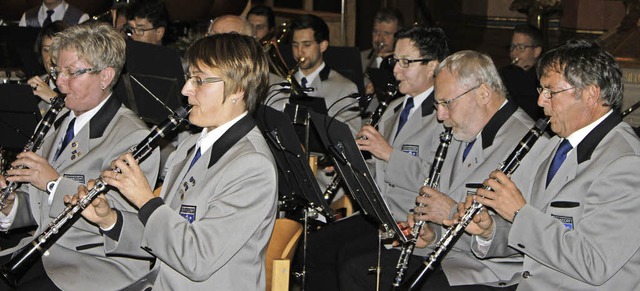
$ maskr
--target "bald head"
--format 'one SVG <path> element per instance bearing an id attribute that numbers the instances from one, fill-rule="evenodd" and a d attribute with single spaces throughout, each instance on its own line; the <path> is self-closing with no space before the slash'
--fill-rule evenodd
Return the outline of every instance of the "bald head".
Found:
<path id="1" fill-rule="evenodd" d="M 208 32 L 210 35 L 213 34 L 235 32 L 242 35 L 253 36 L 252 28 L 251 24 L 243 18 L 239 16 L 235 15 L 224 15 L 214 19 L 209 28 Z"/>

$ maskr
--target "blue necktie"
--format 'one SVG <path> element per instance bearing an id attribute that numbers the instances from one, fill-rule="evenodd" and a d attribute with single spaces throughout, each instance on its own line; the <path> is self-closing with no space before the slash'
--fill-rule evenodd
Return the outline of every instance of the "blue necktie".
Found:
<path id="1" fill-rule="evenodd" d="M 566 158 L 567 153 L 573 148 L 567 139 L 564 139 L 560 144 L 553 159 L 548 172 L 546 183 L 547 187 L 550 182 Z"/>
<path id="2" fill-rule="evenodd" d="M 52 23 L 52 19 L 51 17 L 54 12 L 54 10 L 46 10 L 47 16 L 43 22 L 42 27 L 44 27 Z"/>
<path id="3" fill-rule="evenodd" d="M 301 87 L 303 88 L 307 88 L 307 82 L 308 82 L 306 78 L 307 77 L 303 77 L 301 80 Z"/>
<path id="4" fill-rule="evenodd" d="M 54 157 L 54 161 L 56 161 L 61 153 L 67 146 L 72 139 L 73 139 L 75 135 L 74 132 L 74 128 L 75 118 L 73 118 L 70 122 L 67 129 L 65 136 L 63 140 Z"/>
<path id="5" fill-rule="evenodd" d="M 472 147 L 475 142 L 475 140 L 471 141 L 473 142 L 468 143 L 468 144 L 464 150 L 463 155 L 463 160 L 464 162 L 466 158 Z"/>
<path id="6" fill-rule="evenodd" d="M 408 97 L 404 108 L 401 113 L 397 131 L 396 132 L 396 137 L 400 131 L 408 120 L 409 114 L 411 110 L 414 106 L 413 98 L 412 97 Z"/>
<path id="7" fill-rule="evenodd" d="M 198 148 L 193 159 L 192 160 L 190 165 L 188 169 L 188 171 L 190 170 L 201 156 L 201 152 L 200 148 Z"/>

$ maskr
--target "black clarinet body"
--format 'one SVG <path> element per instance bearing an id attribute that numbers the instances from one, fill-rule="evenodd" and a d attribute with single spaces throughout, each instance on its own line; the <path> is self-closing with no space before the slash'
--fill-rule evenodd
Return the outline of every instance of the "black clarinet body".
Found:
<path id="1" fill-rule="evenodd" d="M 428 256 L 423 265 L 410 279 L 403 283 L 398 290 L 412 290 L 421 285 L 424 280 L 432 273 L 451 247 L 462 234 L 475 215 L 480 211 L 483 205 L 475 201 L 472 205 L 459 220 L 457 224 L 450 226 L 436 245 L 436 249 Z M 513 174 L 520 164 L 521 161 L 526 155 L 534 144 L 544 133 L 549 121 L 549 118 L 542 118 L 536 122 L 535 126 L 527 133 L 508 157 L 497 169 L 509 176 Z M 484 189 L 489 190 L 493 190 L 489 187 L 485 185 Z"/>
<path id="2" fill-rule="evenodd" d="M 106 190 L 107 185 L 100 177 L 96 179 L 94 188 L 89 191 L 86 196 L 75 205 L 70 205 L 66 207 L 62 213 L 57 216 L 37 238 L 13 255 L 11 260 L 0 268 L 0 272 L 5 280 L 12 286 L 17 286 L 21 278 L 32 265 L 74 224 L 81 216 L 81 212 L 101 193 Z M 189 111 L 189 106 L 179 108 L 165 121 L 152 129 L 151 133 L 136 146 L 130 150 L 134 158 L 137 162 L 141 162 L 149 156 L 162 138 L 175 130 L 185 119 Z M 119 171 L 119 169 L 113 169 L 113 171 Z"/>
<path id="3" fill-rule="evenodd" d="M 27 151 L 35 152 L 43 145 L 44 138 L 50 129 L 59 113 L 65 105 L 64 98 L 65 100 L 66 95 L 60 95 L 51 99 L 51 103 L 50 107 L 41 120 L 33 134 L 25 146 L 22 152 L 29 152 Z M 20 183 L 16 182 L 9 182 L 7 185 L 2 191 L 0 195 L 0 209 L 4 208 L 9 195 L 15 191 L 19 187 Z M 23 169 L 23 166 L 19 167 Z"/>
<path id="4" fill-rule="evenodd" d="M 446 130 L 440 134 L 440 143 L 438 147 L 432 164 L 430 170 L 428 178 L 425 180 L 423 185 L 433 188 L 437 188 L 440 180 L 442 166 L 446 157 L 450 143 L 451 143 L 453 136 L 451 128 L 446 128 Z M 426 222 L 424 221 L 417 221 L 414 225 L 408 237 L 408 241 L 402 245 L 401 252 L 396 268 L 396 276 L 393 283 L 393 287 L 398 287 L 402 282 L 405 273 L 408 266 L 409 259 L 414 251 L 416 243 L 420 233 Z"/>

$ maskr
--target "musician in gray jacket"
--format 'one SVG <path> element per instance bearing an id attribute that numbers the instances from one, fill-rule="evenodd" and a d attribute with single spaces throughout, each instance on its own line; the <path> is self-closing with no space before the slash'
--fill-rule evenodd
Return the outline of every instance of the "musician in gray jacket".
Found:
<path id="1" fill-rule="evenodd" d="M 638 290 L 640 286 L 640 224 L 640 197 L 637 192 L 640 184 L 640 142 L 630 126 L 622 121 L 618 111 L 623 95 L 622 73 L 612 55 L 604 51 L 599 45 L 585 41 L 571 41 L 566 44 L 545 54 L 539 62 L 538 70 L 541 86 L 538 102 L 550 118 L 551 128 L 556 134 L 543 150 L 533 170 L 531 185 L 522 184 L 499 173 L 493 173 L 484 183 L 492 187 L 494 192 L 479 190 L 475 200 L 495 210 L 504 221 L 483 211 L 466 230 L 476 234 L 472 250 L 482 258 L 515 253 L 525 254 L 519 290 Z"/>
<path id="2" fill-rule="evenodd" d="M 533 125 L 532 121 L 525 112 L 506 99 L 506 90 L 490 57 L 474 51 L 460 51 L 450 56 L 439 64 L 435 72 L 435 102 L 438 118 L 447 127 L 452 128 L 453 138 L 443 165 L 438 189 L 424 187 L 420 189 L 425 197 L 417 196 L 416 201 L 424 206 L 414 208 L 415 218 L 428 222 L 424 227 L 426 241 L 419 244 L 411 258 L 407 279 L 433 249 L 444 230 L 443 221 L 450 218 L 456 211 L 456 202 L 464 200 L 468 192 L 476 191 L 474 187 L 468 183 L 480 183 L 506 158 Z M 423 290 L 510 290 L 518 281 L 522 258 L 518 257 L 496 260 L 478 260 L 470 250 L 470 235 L 464 235 L 453 247 L 438 270 L 428 277 Z M 375 263 L 375 255 L 370 253 L 368 257 L 352 258 L 342 274 L 341 285 L 349 286 L 351 290 L 370 290 L 375 282 L 375 276 L 367 275 L 364 266 Z M 386 288 L 391 285 L 400 253 L 397 249 L 383 252 L 381 287 Z M 514 175 L 514 179 L 525 182 L 530 174 L 527 167 L 535 158 L 539 146 L 533 148 Z M 538 143 L 543 144 L 546 138 L 542 138 Z"/>
<path id="3" fill-rule="evenodd" d="M 160 197 L 155 197 L 138 166 L 130 154 L 121 157 L 111 164 L 121 169 L 121 173 L 106 170 L 102 175 L 108 184 L 121 190 L 124 196 L 140 210 L 139 215 L 131 215 L 111 208 L 105 204 L 94 203 L 95 207 L 82 213 L 89 219 L 104 227 L 110 227 L 105 247 L 110 255 L 155 256 L 158 275 L 153 290 L 265 290 L 265 254 L 275 220 L 277 196 L 277 182 L 275 161 L 264 138 L 256 126 L 252 114 L 264 96 L 267 86 L 268 62 L 262 49 L 252 37 L 235 34 L 216 34 L 198 40 L 188 49 L 187 56 L 190 66 L 188 79 L 182 91 L 193 106 L 188 119 L 192 124 L 203 127 L 202 133 L 186 139 L 168 160 L 168 170 Z"/>
<path id="4" fill-rule="evenodd" d="M 18 189 L 15 200 L 0 213 L 0 227 L 5 230 L 37 224 L 36 236 L 40 234 L 54 218 L 66 208 L 63 199 L 66 194 L 75 193 L 78 187 L 99 176 L 101 171 L 109 168 L 112 160 L 139 143 L 149 134 L 149 129 L 132 111 L 124 107 L 111 92 L 125 61 L 125 41 L 110 25 L 94 23 L 71 27 L 55 35 L 51 49 L 57 73 L 57 85 L 61 93 L 66 94 L 65 106 L 69 109 L 58 118 L 48 133 L 40 150 L 35 153 L 25 152 L 20 154 L 12 166 L 25 165 L 27 169 L 16 169 L 8 171 L 10 181 L 24 182 L 23 187 Z M 143 285 L 135 285 L 135 281 L 145 281 L 150 269 L 150 260 L 106 254 L 101 231 L 96 225 L 80 218 L 56 241 L 39 263 L 26 273 L 20 290 L 88 290 L 97 288 L 107 290 L 119 290 L 125 288 L 141 289 Z M 115 190 L 109 190 L 101 199 L 126 214 L 136 215 L 137 210 Z M 154 183 L 159 169 L 159 155 L 156 151 L 142 166 L 148 182 Z M 18 246 L 31 246 L 30 242 L 35 236 L 22 241 Z M 0 255 L 7 257 L 18 248 L 4 250 Z M 4 178 L 0 176 L 0 186 L 4 187 Z M 0 289 L 8 288 L 1 281 Z"/>
<path id="5" fill-rule="evenodd" d="M 370 167 L 375 169 L 375 178 L 380 191 L 397 221 L 406 221 L 407 211 L 414 206 L 417 189 L 421 186 L 433 158 L 439 133 L 445 130 L 437 119 L 433 104 L 433 74 L 440 61 L 448 55 L 449 51 L 445 35 L 442 29 L 417 26 L 401 30 L 398 34 L 393 60 L 394 73 L 399 83 L 399 91 L 406 95 L 392 102 L 381 117 L 378 129 L 368 125 L 364 126 L 357 135 L 359 148 L 373 155 Z M 355 215 L 324 228 L 309 235 L 308 261 L 308 290 L 336 290 L 340 267 L 345 261 L 357 254 L 377 249 L 378 225 L 362 215 Z M 364 273 L 372 264 L 361 269 Z M 346 256 L 338 256 L 343 252 Z"/>

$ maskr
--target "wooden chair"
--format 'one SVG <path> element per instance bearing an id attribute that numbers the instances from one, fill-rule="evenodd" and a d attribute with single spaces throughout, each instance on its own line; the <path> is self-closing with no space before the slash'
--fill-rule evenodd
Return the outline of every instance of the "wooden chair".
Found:
<path id="1" fill-rule="evenodd" d="M 331 203 L 330 207 L 335 211 L 337 212 L 341 212 L 340 209 L 344 209 L 344 217 L 348 217 L 349 216 L 353 213 L 354 209 L 352 200 L 347 195 L 343 195 L 343 196 Z"/>
<path id="2" fill-rule="evenodd" d="M 288 291 L 289 287 L 290 261 L 294 255 L 297 244 L 303 230 L 303 226 L 294 220 L 284 219 L 276 219 L 275 225 L 268 247 L 266 255 L 266 291 Z"/>

